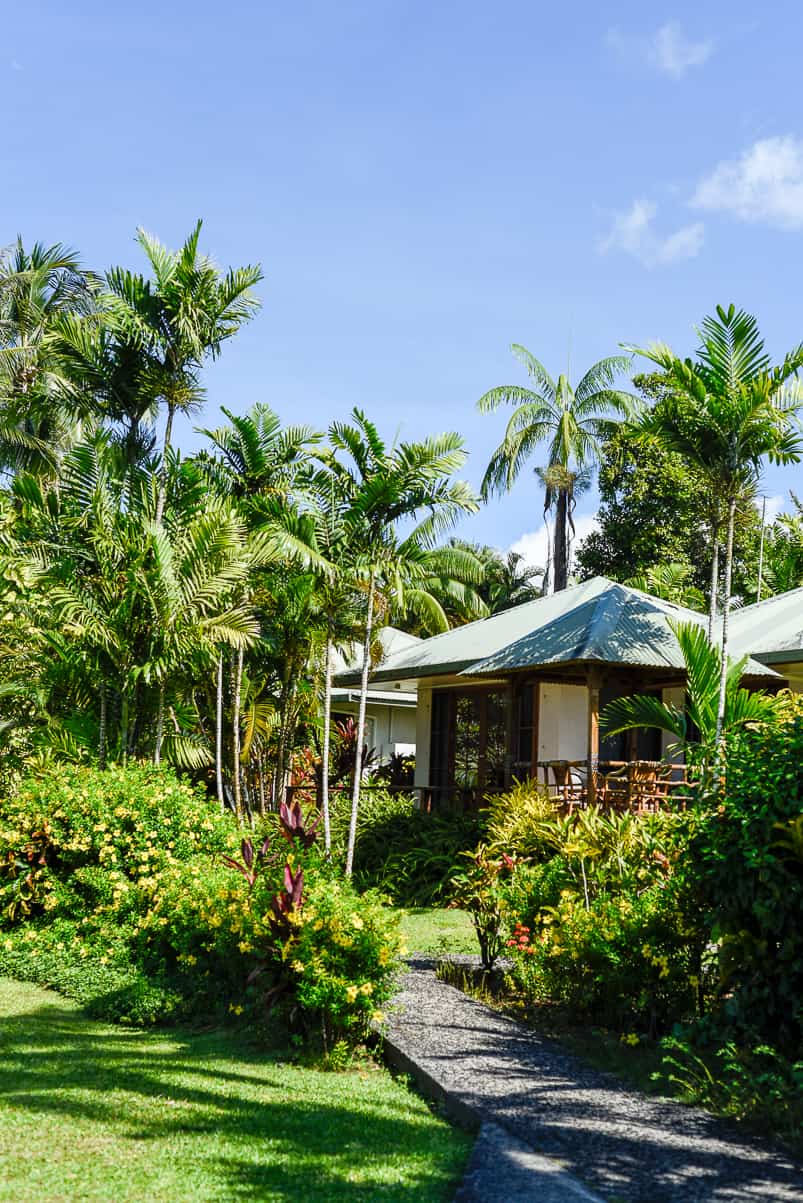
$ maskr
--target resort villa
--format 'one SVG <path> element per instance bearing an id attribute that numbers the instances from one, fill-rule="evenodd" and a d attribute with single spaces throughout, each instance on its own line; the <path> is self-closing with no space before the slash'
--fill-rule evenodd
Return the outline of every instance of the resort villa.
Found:
<path id="1" fill-rule="evenodd" d="M 408 756 L 416 752 L 416 712 L 417 692 L 415 683 L 390 682 L 387 687 L 377 682 L 375 673 L 369 685 L 366 709 L 365 744 L 375 751 L 379 764 L 386 764 L 395 755 Z M 334 686 L 331 699 L 333 721 L 338 721 L 357 717 L 360 696 L 359 679 L 363 645 L 354 642 L 345 653 L 336 653 L 334 659 L 334 677 L 357 675 L 357 686 Z M 376 643 L 381 654 L 380 664 L 384 664 L 397 655 L 411 651 L 423 642 L 420 638 L 392 627 L 385 627 L 378 632 Z"/>
<path id="2" fill-rule="evenodd" d="M 416 786 L 425 807 L 477 805 L 482 795 L 528 777 L 544 781 L 568 799 L 594 800 L 605 792 L 649 807 L 683 780 L 683 764 L 667 762 L 671 737 L 651 728 L 606 736 L 599 718 L 607 703 L 623 695 L 651 693 L 682 707 L 685 693 L 685 664 L 671 624 L 677 622 L 707 623 L 707 616 L 599 577 L 423 641 L 398 642 L 371 676 L 372 706 L 385 697 L 415 700 Z M 749 655 L 743 684 L 774 691 L 787 686 L 803 692 L 803 588 L 731 612 L 731 656 Z M 346 669 L 335 680 L 340 691 L 358 686 L 359 672 Z"/>

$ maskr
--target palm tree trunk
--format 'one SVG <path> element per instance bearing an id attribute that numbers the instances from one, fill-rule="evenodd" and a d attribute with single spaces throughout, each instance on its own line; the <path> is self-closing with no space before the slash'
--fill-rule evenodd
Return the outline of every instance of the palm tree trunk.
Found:
<path id="1" fill-rule="evenodd" d="M 121 698 L 121 715 L 120 726 L 121 748 L 121 762 L 124 768 L 126 766 L 128 757 L 129 717 L 129 705 L 127 692 L 123 691 Z"/>
<path id="2" fill-rule="evenodd" d="M 258 754 L 259 791 L 259 811 L 261 816 L 265 816 L 266 810 L 265 777 L 265 759 L 262 750 Z"/>
<path id="3" fill-rule="evenodd" d="M 100 705 L 99 724 L 98 747 L 98 758 L 99 768 L 102 770 L 106 768 L 107 721 L 107 694 L 105 681 L 101 679 L 100 686 Z"/>
<path id="4" fill-rule="evenodd" d="M 360 697 L 358 715 L 351 810 L 345 870 L 347 877 L 352 874 L 357 822 L 359 807 L 365 724 L 372 629 L 375 582 L 375 574 L 372 569 L 370 576 L 367 601 Z"/>
<path id="5" fill-rule="evenodd" d="M 724 723 L 728 666 L 729 619 L 731 595 L 734 531 L 737 499 L 733 495 L 729 501 L 725 566 L 721 650 L 721 664 L 716 732 L 717 757 L 719 757 L 719 748 Z"/>
<path id="6" fill-rule="evenodd" d="M 171 401 L 168 405 L 160 475 L 159 491 L 157 500 L 156 519 L 157 524 L 161 523 L 165 507 L 167 480 L 167 465 L 166 458 L 171 444 L 173 423 L 175 412 L 175 406 Z"/>
<path id="7" fill-rule="evenodd" d="M 327 633 L 325 653 L 325 678 L 323 728 L 321 800 L 321 807 L 323 819 L 325 852 L 327 856 L 331 854 L 331 841 L 329 803 L 330 738 L 331 710 L 331 652 L 332 648 L 331 627 L 331 620 L 327 625 Z"/>
<path id="8" fill-rule="evenodd" d="M 223 791 L 223 655 L 221 650 L 218 656 L 216 692 L 215 757 L 216 773 L 216 791 L 221 810 L 225 810 L 225 803 Z"/>
<path id="9" fill-rule="evenodd" d="M 568 491 L 564 488 L 560 488 L 557 495 L 556 516 L 554 538 L 554 592 L 563 590 L 567 587 L 568 578 L 567 536 L 568 514 Z"/>
<path id="10" fill-rule="evenodd" d="M 163 738 L 164 723 L 165 691 L 164 683 L 162 680 L 159 687 L 159 699 L 155 741 L 153 757 L 153 761 L 155 765 L 159 765 L 161 761 L 161 750 Z"/>
<path id="11" fill-rule="evenodd" d="M 241 746 L 240 735 L 240 717 L 241 689 L 243 665 L 243 648 L 238 649 L 234 679 L 233 702 L 233 718 L 232 745 L 233 767 L 233 785 L 235 812 L 239 822 L 241 818 L 242 806 L 240 751 Z"/>
<path id="12" fill-rule="evenodd" d="M 712 561 L 708 635 L 709 642 L 713 644 L 715 627 L 717 615 L 717 599 L 719 580 L 719 522 L 712 523 Z"/>

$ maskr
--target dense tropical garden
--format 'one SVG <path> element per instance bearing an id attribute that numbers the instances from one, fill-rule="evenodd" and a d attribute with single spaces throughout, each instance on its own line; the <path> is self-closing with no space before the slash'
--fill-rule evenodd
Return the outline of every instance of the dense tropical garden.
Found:
<path id="1" fill-rule="evenodd" d="M 335 1069 L 359 1064 L 359 1049 L 384 1022 L 404 950 L 400 908 L 454 907 L 471 916 L 486 968 L 509 957 L 501 999 L 533 1022 L 558 1011 L 615 1037 L 625 1055 L 661 1041 L 680 1092 L 793 1137 L 803 1116 L 803 946 L 799 916 L 803 868 L 803 708 L 794 696 L 751 693 L 739 685 L 745 666 L 727 655 L 731 606 L 803 585 L 803 511 L 793 492 L 786 512 L 766 525 L 755 504 L 764 464 L 800 461 L 803 345 L 774 365 L 750 314 L 724 307 L 702 321 L 695 357 L 682 359 L 664 345 L 636 348 L 593 365 L 575 386 L 517 346 L 529 382 L 486 391 L 480 410 L 513 409 L 478 494 L 461 477 L 467 457 L 458 433 L 394 442 L 360 409 L 323 430 L 287 425 L 264 403 L 205 427 L 203 369 L 257 312 L 258 266 L 221 269 L 202 253 L 200 223 L 177 252 L 139 232 L 144 270 L 89 271 L 67 247 L 14 244 L 0 261 L 0 555 L 3 571 L 0 647 L 0 973 L 58 989 L 101 1023 L 243 1023 Z M 384 788 L 365 745 L 367 690 L 381 628 L 391 624 L 423 636 L 507 609 L 599 573 L 708 614 L 708 622 L 678 626 L 689 681 L 684 711 L 647 697 L 622 699 L 604 717 L 610 731 L 653 725 L 667 731 L 696 770 L 687 807 L 653 815 L 565 812 L 532 782 L 520 782 L 475 815 L 424 814 L 405 790 Z M 467 518 L 495 493 L 507 491 L 528 465 L 551 535 L 544 569 L 466 538 Z M 362 674 L 355 722 L 332 721 L 334 654 L 346 650 Z M 599 471 L 600 529 L 574 547 L 574 506 Z M 193 417 L 198 449 L 187 455 L 173 436 L 178 415 Z"/>

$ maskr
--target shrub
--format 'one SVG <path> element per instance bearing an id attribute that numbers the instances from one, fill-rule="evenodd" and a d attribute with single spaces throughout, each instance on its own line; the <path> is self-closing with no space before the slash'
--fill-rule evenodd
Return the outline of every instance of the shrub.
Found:
<path id="1" fill-rule="evenodd" d="M 308 890 L 289 936 L 282 944 L 279 951 L 282 962 L 289 967 L 293 977 L 293 996 L 306 1012 L 308 1024 L 321 1028 L 327 1053 L 340 1038 L 352 1043 L 365 1037 L 372 1021 L 380 1024 L 384 1018 L 383 1008 L 393 995 L 401 946 L 398 917 L 382 905 L 380 897 L 373 893 L 361 894 L 346 880 L 319 878 Z"/>
<path id="2" fill-rule="evenodd" d="M 476 816 L 429 814 L 418 809 L 413 795 L 371 788 L 362 795 L 355 847 L 354 876 L 360 888 L 374 888 L 387 895 L 399 906 L 432 906 L 448 899 L 450 878 L 461 866 L 460 853 L 475 847 L 480 837 L 480 822 Z M 341 795 L 333 811 L 333 840 L 337 848 L 345 848 L 350 802 Z"/>
<path id="3" fill-rule="evenodd" d="M 349 1043 L 362 1038 L 392 992 L 400 945 L 397 918 L 373 894 L 362 898 L 317 849 L 317 819 L 294 805 L 267 819 L 267 834 L 241 839 L 231 818 L 213 810 L 204 799 L 166 770 L 133 765 L 126 770 L 64 769 L 57 778 L 27 782 L 14 802 L 4 807 L 0 852 L 12 869 L 5 878 L 6 934 L 0 937 L 0 970 L 64 990 L 105 1018 L 147 1023 L 194 1015 L 217 1019 L 249 1009 L 264 1020 L 265 1003 L 301 1023 L 305 1031 L 322 1034 L 330 1051 L 340 1039 Z M 29 879 L 21 904 L 18 879 L 24 872 Z"/>
<path id="4" fill-rule="evenodd" d="M 463 853 L 464 869 L 451 880 L 451 896 L 453 905 L 470 912 L 479 944 L 483 969 L 491 970 L 502 949 L 503 940 L 502 935 L 503 877 L 513 869 L 515 862 L 503 852 L 501 858 L 494 858 L 485 845 L 481 844 L 472 852 Z"/>
<path id="5" fill-rule="evenodd" d="M 775 726 L 733 734 L 728 741 L 726 791 L 714 808 L 702 797 L 700 827 L 690 844 L 687 871 L 692 886 L 699 891 L 713 938 L 720 946 L 721 1002 L 720 1019 L 745 1037 L 752 1033 L 798 1057 L 803 1049 L 803 927 L 800 910 L 803 893 L 803 698 L 790 697 Z"/>
<path id="6" fill-rule="evenodd" d="M 79 918 L 113 905 L 131 889 L 146 889 L 165 868 L 200 854 L 210 856 L 231 845 L 236 836 L 233 821 L 210 804 L 203 793 L 175 777 L 171 770 L 144 764 L 102 771 L 84 766 L 60 765 L 23 782 L 18 792 L 0 806 L 0 923 L 41 914 Z"/>
<path id="7" fill-rule="evenodd" d="M 686 1102 L 697 1103 L 723 1115 L 750 1122 L 751 1126 L 780 1137 L 799 1149 L 803 1148 L 803 1061 L 791 1063 L 769 1045 L 739 1046 L 730 1041 L 715 1048 L 698 1051 L 687 1039 L 671 1037 L 661 1042 L 665 1052 L 663 1072 L 653 1074 L 654 1080 L 671 1082 L 681 1093 Z"/>
<path id="8" fill-rule="evenodd" d="M 546 836 L 546 826 L 557 818 L 560 811 L 544 786 L 532 780 L 517 782 L 505 793 L 491 798 L 487 807 L 482 813 L 486 841 L 492 849 L 504 851 L 513 856 L 539 860 L 548 859 L 555 850 Z"/>
<path id="9" fill-rule="evenodd" d="M 539 927 L 518 924 L 507 943 L 514 962 L 513 980 L 527 1001 L 562 1004 L 574 1015 L 614 1029 L 638 1029 L 653 1036 L 668 1029 L 672 1024 L 695 1013 L 700 986 L 701 950 L 695 931 L 689 929 L 674 888 L 654 885 L 641 894 L 599 897 L 588 908 L 579 894 L 567 891 L 553 909 L 541 915 Z"/>

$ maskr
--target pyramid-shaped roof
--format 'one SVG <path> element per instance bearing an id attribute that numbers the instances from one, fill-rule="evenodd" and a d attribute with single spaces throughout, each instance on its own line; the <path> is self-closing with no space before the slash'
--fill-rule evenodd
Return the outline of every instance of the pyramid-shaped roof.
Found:
<path id="1" fill-rule="evenodd" d="M 458 673 L 468 677 L 492 676 L 553 665 L 615 664 L 682 671 L 685 663 L 669 621 L 705 623 L 706 616 L 598 576 L 576 586 L 430 638 L 390 656 L 372 677 L 373 681 L 409 679 Z M 747 675 L 772 679 L 776 673 L 753 660 L 747 666 Z M 338 680 L 345 683 L 349 676 L 343 673 Z"/>

